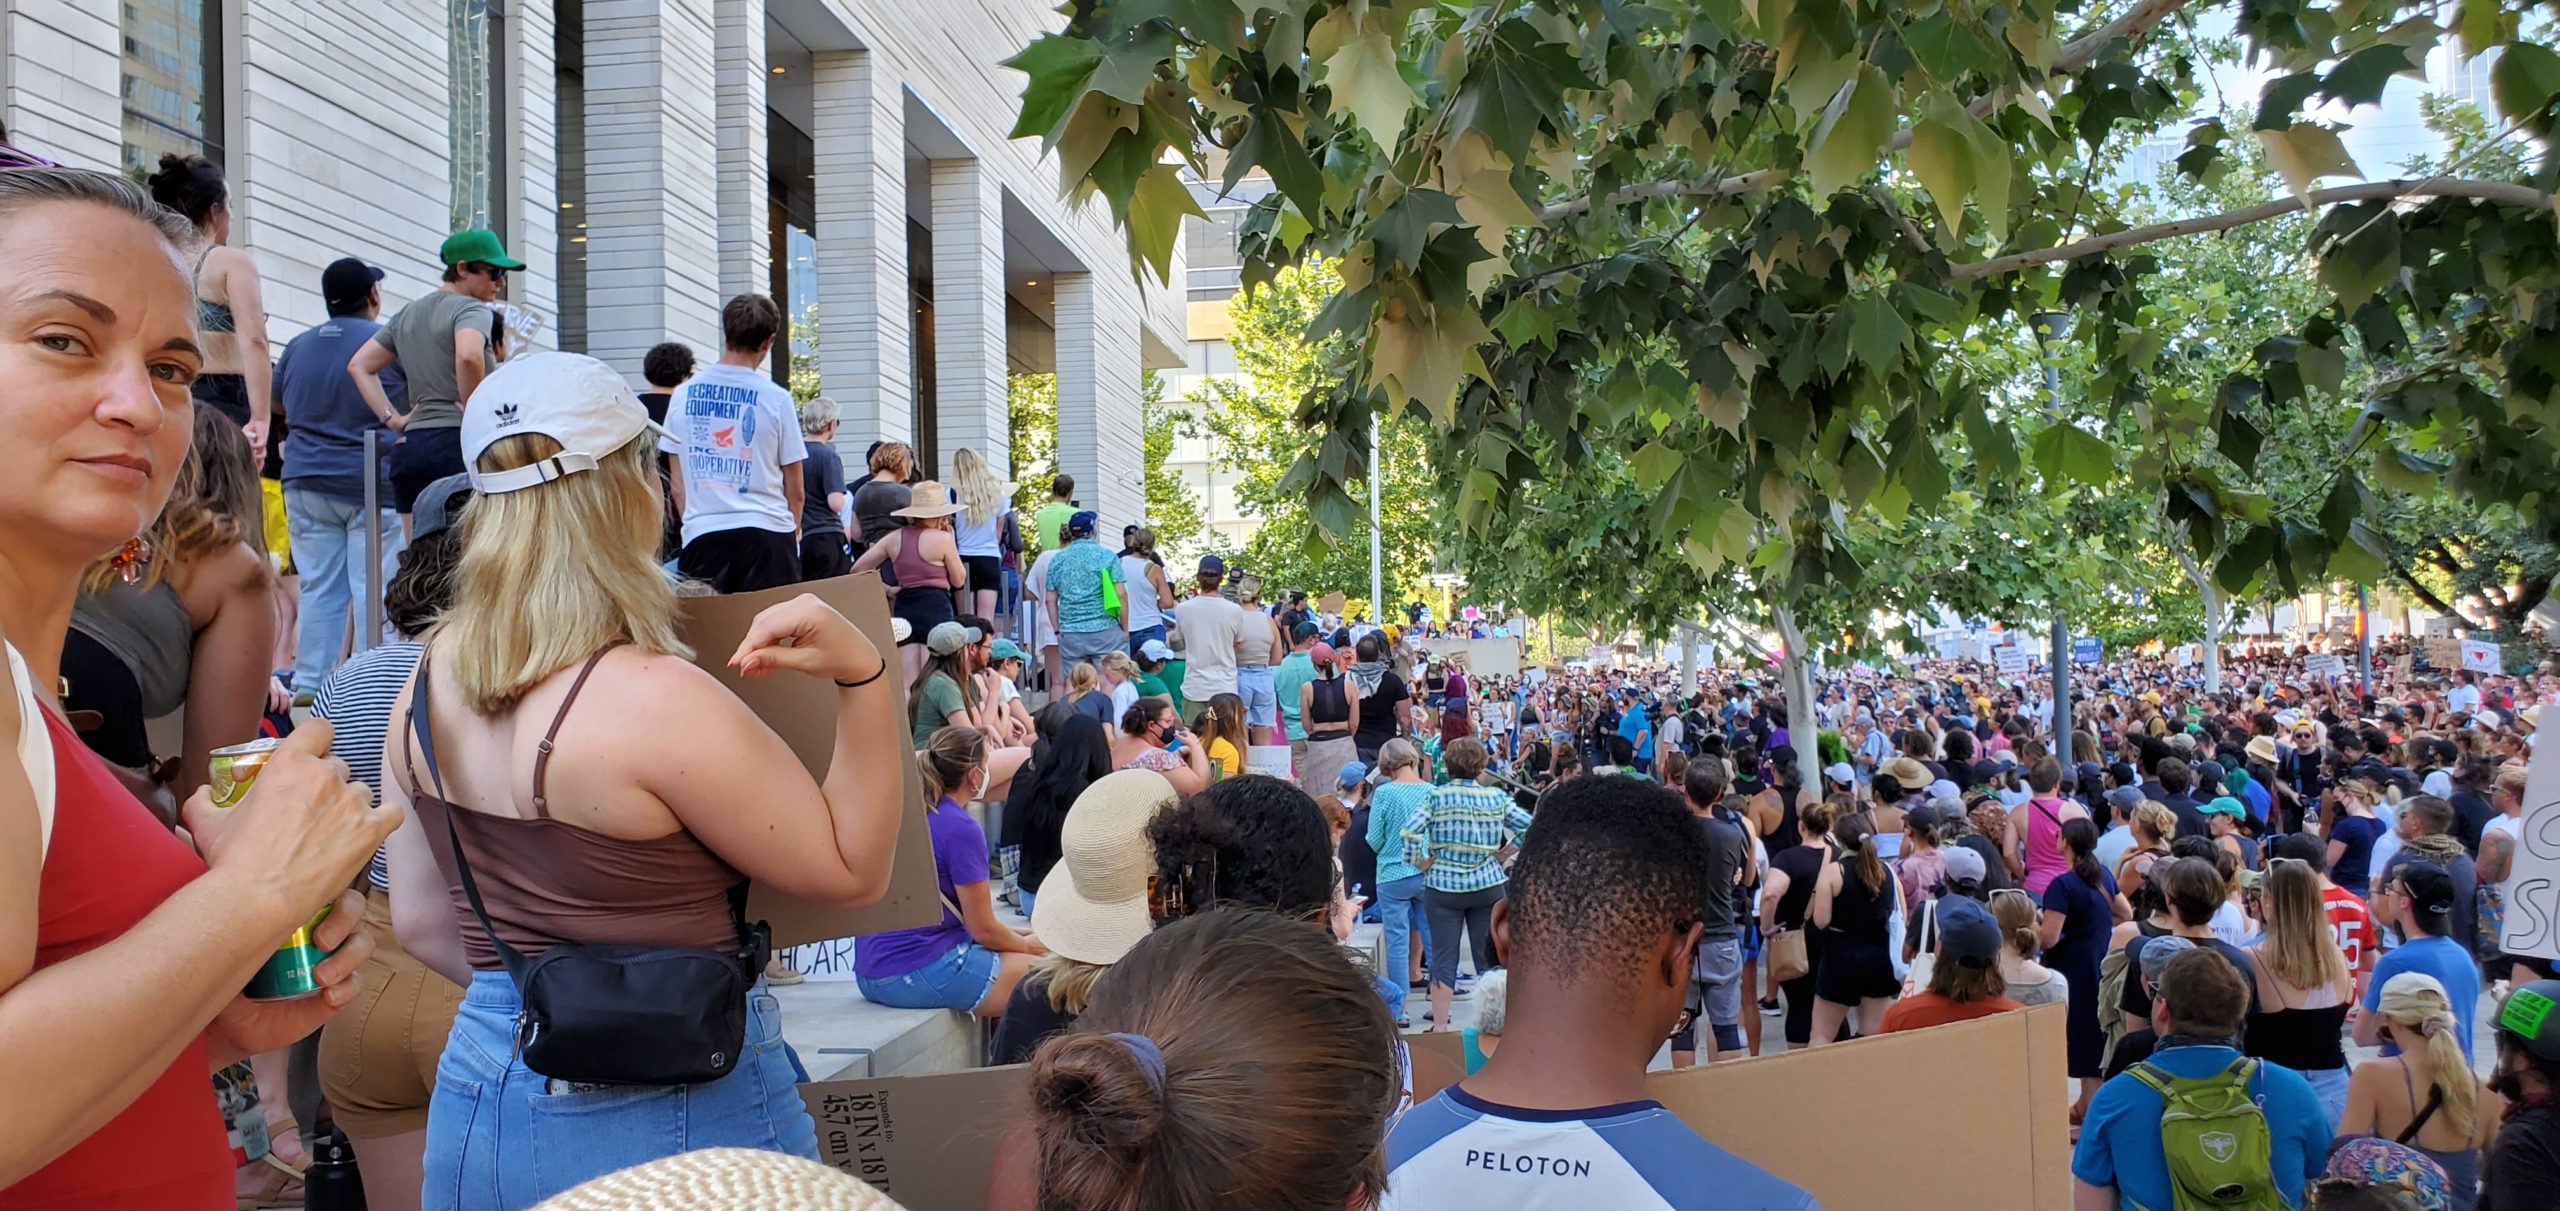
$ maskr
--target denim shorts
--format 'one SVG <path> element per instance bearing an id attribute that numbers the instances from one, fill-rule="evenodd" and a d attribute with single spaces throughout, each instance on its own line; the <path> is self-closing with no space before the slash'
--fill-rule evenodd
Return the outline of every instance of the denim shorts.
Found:
<path id="1" fill-rule="evenodd" d="M 994 988 L 1002 962 L 995 952 L 974 942 L 964 942 L 913 972 L 887 977 L 857 977 L 856 984 L 864 998 L 876 1004 L 903 1009 L 949 1009 L 972 1012 Z"/>
<path id="2" fill-rule="evenodd" d="M 1247 725 L 1255 727 L 1276 728 L 1280 721 L 1273 669 L 1269 666 L 1243 666 L 1237 671 L 1238 693 L 1244 703 Z"/>
<path id="3" fill-rule="evenodd" d="M 690 1150 L 722 1146 L 764 1149 L 817 1159 L 815 1128 L 795 1085 L 795 1065 L 780 1033 L 778 1004 L 760 981 L 750 993 L 744 1055 L 731 1074 L 708 1083 L 674 1086 L 580 1086 L 533 1074 L 514 1053 L 515 1021 L 523 1003 L 504 972 L 479 972 L 465 994 L 439 1065 L 428 1117 L 423 1160 L 423 1206 L 454 1211 L 518 1211 L 597 1176 Z"/>
<path id="4" fill-rule="evenodd" d="M 1701 941 L 1697 949 L 1692 977 L 1699 989 L 1702 1009 L 1701 1018 L 1712 1026 L 1734 1026 L 1741 1022 L 1741 977 L 1744 960 L 1739 939 L 1728 939 Z"/>

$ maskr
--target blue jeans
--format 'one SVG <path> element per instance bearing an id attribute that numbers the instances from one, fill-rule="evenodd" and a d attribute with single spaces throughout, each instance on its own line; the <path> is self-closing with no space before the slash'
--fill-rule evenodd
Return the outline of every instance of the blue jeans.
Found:
<path id="1" fill-rule="evenodd" d="M 1409 985 L 1412 934 L 1424 928 L 1425 915 L 1422 908 L 1424 875 L 1416 875 L 1380 884 L 1377 902 L 1385 940 L 1385 974 L 1394 991 L 1388 999 L 1391 1013 L 1400 1018 L 1404 1015 Z"/>
<path id="2" fill-rule="evenodd" d="M 1129 653 L 1134 657 L 1140 656 L 1144 644 L 1151 640 L 1161 642 L 1168 640 L 1168 628 L 1160 623 L 1156 625 L 1134 629 L 1128 632 Z"/>
<path id="3" fill-rule="evenodd" d="M 778 1004 L 759 982 L 750 994 L 745 1053 L 729 1076 L 697 1085 L 588 1088 L 557 1082 L 531 1072 L 514 1054 L 514 1021 L 523 1003 L 504 972 L 479 972 L 465 993 L 438 1067 L 423 1155 L 423 1206 L 454 1211 L 518 1211 L 595 1177 L 689 1150 L 725 1146 L 764 1149 L 817 1159 L 815 1127 L 795 1086 L 795 1065 L 780 1033 Z"/>
<path id="4" fill-rule="evenodd" d="M 298 693 L 316 693 L 347 648 L 350 618 L 361 620 L 361 603 L 377 597 L 396 568 L 403 542 L 397 514 L 386 505 L 380 510 L 382 539 L 378 575 L 366 567 L 363 555 L 366 528 L 363 505 L 288 485 L 283 494 L 295 563 L 302 580 L 292 689 Z"/>
<path id="5" fill-rule="evenodd" d="M 970 1013 L 990 995 L 1001 973 L 1001 958 L 995 952 L 974 942 L 964 941 L 917 970 L 896 976 L 874 977 L 857 976 L 856 986 L 867 1001 L 894 1008 L 913 1009 L 943 1008 Z"/>

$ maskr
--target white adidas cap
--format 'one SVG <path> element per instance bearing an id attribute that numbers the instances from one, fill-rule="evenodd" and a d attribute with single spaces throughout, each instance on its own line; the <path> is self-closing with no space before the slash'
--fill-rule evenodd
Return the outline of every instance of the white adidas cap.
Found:
<path id="1" fill-rule="evenodd" d="M 646 410 L 618 373 L 593 357 L 565 352 L 540 352 L 511 359 L 482 381 L 467 404 L 461 429 L 461 451 L 475 491 L 485 494 L 512 492 L 594 469 L 602 459 L 646 432 L 668 437 L 667 430 L 651 421 Z M 524 434 L 542 434 L 561 444 L 560 453 L 527 466 L 498 472 L 482 472 L 478 460 L 496 440 Z"/>

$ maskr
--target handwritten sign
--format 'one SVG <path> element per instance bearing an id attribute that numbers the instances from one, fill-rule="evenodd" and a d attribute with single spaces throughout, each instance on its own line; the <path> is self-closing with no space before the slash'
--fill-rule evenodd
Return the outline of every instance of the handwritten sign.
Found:
<path id="1" fill-rule="evenodd" d="M 2305 672 L 2314 678 L 2335 678 L 2347 675 L 2347 669 L 2343 658 L 2334 654 L 2313 654 L 2305 659 Z"/>
<path id="2" fill-rule="evenodd" d="M 2461 659 L 2461 642 L 2451 638 L 2429 638 L 2424 641 L 2424 653 L 2429 663 L 2439 670 L 2458 667 Z"/>
<path id="3" fill-rule="evenodd" d="M 1246 773 L 1265 775 L 1288 780 L 1294 776 L 1291 758 L 1291 748 L 1286 745 L 1249 746 L 1246 753 Z"/>
<path id="4" fill-rule="evenodd" d="M 2519 839 L 2512 861 L 2500 947 L 2507 954 L 2560 958 L 2560 742 L 2546 749 L 2538 741 L 2560 735 L 2560 710 L 2545 710 L 2536 734 L 2536 757 L 2528 771 Z"/>
<path id="5" fill-rule="evenodd" d="M 2032 658 L 2028 650 L 2015 644 L 1996 648 L 1993 653 L 1998 671 L 2005 676 L 2022 674 L 2028 671 Z"/>
<path id="6" fill-rule="evenodd" d="M 2496 643 L 2474 639 L 2460 640 L 2460 668 L 2471 671 L 2495 673 L 2503 671 L 2501 647 Z"/>

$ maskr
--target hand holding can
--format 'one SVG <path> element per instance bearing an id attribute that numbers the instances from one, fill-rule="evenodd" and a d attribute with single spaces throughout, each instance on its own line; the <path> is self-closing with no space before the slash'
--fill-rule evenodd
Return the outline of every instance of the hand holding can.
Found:
<path id="1" fill-rule="evenodd" d="M 271 747 L 244 746 L 247 751 L 218 754 L 216 785 L 199 789 L 186 803 L 183 816 L 213 877 L 232 881 L 243 889 L 244 929 L 283 940 L 290 934 L 310 950 L 313 965 L 325 957 L 310 934 L 319 921 L 310 906 L 332 904 L 399 821 L 398 810 L 373 806 L 370 788 L 351 780 L 346 764 L 327 755 L 334 729 L 317 719 Z M 302 980 L 309 983 L 311 964 L 304 964 Z M 291 995 L 309 995 L 316 983 Z"/>

